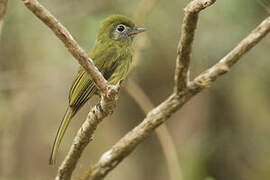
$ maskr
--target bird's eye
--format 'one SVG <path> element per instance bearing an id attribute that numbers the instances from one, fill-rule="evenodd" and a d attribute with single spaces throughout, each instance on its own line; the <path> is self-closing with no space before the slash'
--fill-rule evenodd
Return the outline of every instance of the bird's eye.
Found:
<path id="1" fill-rule="evenodd" d="M 122 32 L 127 28 L 123 25 L 121 24 L 117 26 L 116 30 L 119 32 Z"/>

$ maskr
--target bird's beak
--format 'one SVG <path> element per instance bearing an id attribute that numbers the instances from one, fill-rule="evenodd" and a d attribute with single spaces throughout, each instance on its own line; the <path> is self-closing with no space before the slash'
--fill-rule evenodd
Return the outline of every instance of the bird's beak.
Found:
<path id="1" fill-rule="evenodd" d="M 138 34 L 142 32 L 145 32 L 147 30 L 144 28 L 140 27 L 136 27 L 132 29 L 128 32 L 128 35 L 134 35 Z"/>

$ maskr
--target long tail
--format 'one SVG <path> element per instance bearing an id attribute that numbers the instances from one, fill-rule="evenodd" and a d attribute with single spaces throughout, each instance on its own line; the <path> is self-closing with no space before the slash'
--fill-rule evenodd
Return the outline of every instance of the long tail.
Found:
<path id="1" fill-rule="evenodd" d="M 56 155 L 60 144 L 63 137 L 65 133 L 70 121 L 74 114 L 72 109 L 69 107 L 68 107 L 66 112 L 62 120 L 57 132 L 54 142 L 50 157 L 49 164 L 55 164 Z"/>

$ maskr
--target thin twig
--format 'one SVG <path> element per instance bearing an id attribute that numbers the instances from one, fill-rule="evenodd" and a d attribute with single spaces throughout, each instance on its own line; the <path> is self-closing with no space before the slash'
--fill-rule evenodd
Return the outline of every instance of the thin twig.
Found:
<path id="1" fill-rule="evenodd" d="M 170 179 L 173 180 L 181 180 L 183 179 L 181 171 L 181 169 L 178 158 L 175 145 L 168 129 L 167 125 L 165 123 L 160 126 L 160 127 L 156 129 L 156 133 L 160 143 L 162 147 L 163 152 L 165 156 L 168 167 L 168 170 L 170 175 Z M 142 111 L 146 114 L 150 111 L 155 108 L 155 107 L 151 101 L 145 93 L 138 84 L 134 81 L 130 79 L 129 79 L 126 84 L 126 89 L 129 94 L 135 101 L 138 104 Z"/>
<path id="2" fill-rule="evenodd" d="M 270 29 L 270 17 L 268 17 L 256 28 L 245 38 L 231 51 L 217 63 L 213 66 L 197 77 L 190 83 L 189 88 L 192 92 L 196 92 L 207 87 L 220 76 L 223 74 L 228 72 L 231 67 L 232 66 L 245 54 L 261 40 L 269 33 Z"/>
<path id="3" fill-rule="evenodd" d="M 172 114 L 178 110 L 195 95 L 203 90 L 204 88 L 209 87 L 210 83 L 214 81 L 225 73 L 238 61 L 240 57 L 246 53 L 262 39 L 270 30 L 270 17 L 268 17 L 254 30 L 229 53 L 223 58 L 218 63 L 208 70 L 200 75 L 191 82 L 187 89 L 179 94 L 173 94 L 159 105 L 149 112 L 145 118 L 142 123 L 141 123 L 129 132 L 112 147 L 112 148 L 102 155 L 98 162 L 93 166 L 93 170 L 90 176 L 90 180 L 101 180 L 125 158 L 135 149 L 137 145 L 147 138 L 156 128 L 167 120 Z"/>
<path id="4" fill-rule="evenodd" d="M 193 0 L 185 7 L 184 12 L 184 16 L 181 31 L 181 37 L 178 45 L 177 52 L 176 64 L 175 75 L 175 80 L 174 93 L 178 93 L 186 88 L 188 84 L 189 80 L 189 69 L 191 56 L 192 46 L 193 41 L 198 20 L 198 15 L 200 11 L 213 4 L 216 0 Z"/>

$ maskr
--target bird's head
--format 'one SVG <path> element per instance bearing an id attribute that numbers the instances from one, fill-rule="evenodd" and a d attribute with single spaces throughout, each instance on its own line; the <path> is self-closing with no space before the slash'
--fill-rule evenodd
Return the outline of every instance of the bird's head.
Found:
<path id="1" fill-rule="evenodd" d="M 98 39 L 100 41 L 105 41 L 109 40 L 121 42 L 132 42 L 133 39 L 135 35 L 145 31 L 145 28 L 140 27 L 136 27 L 134 23 L 126 17 L 121 15 L 113 15 L 108 17 L 104 20 L 102 22 L 100 29 L 99 28 Z"/>

